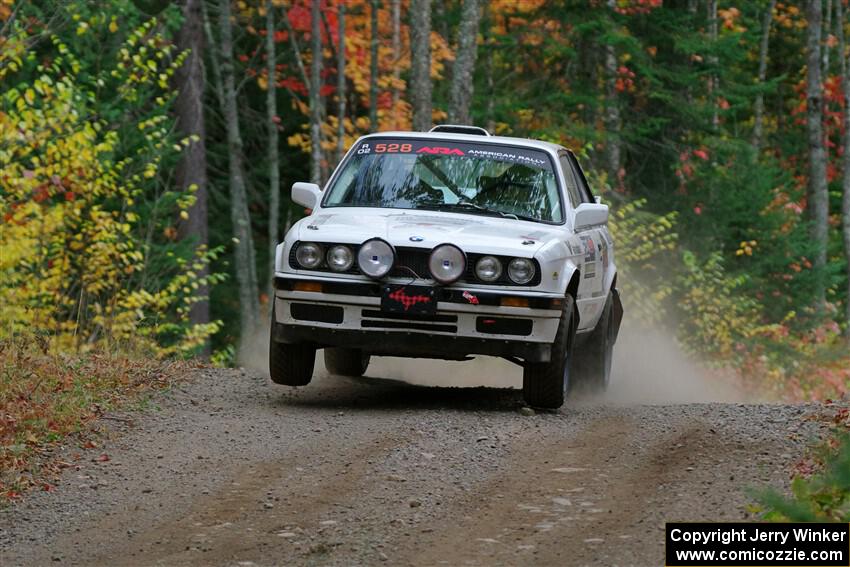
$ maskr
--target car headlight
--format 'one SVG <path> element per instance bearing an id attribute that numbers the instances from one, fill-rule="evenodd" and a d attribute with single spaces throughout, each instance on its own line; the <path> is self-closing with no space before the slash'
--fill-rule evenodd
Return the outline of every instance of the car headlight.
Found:
<path id="1" fill-rule="evenodd" d="M 438 282 L 442 284 L 449 284 L 459 279 L 464 273 L 466 269 L 466 258 L 464 252 L 459 248 L 451 244 L 442 244 L 433 249 L 430 255 L 428 264 L 431 275 Z"/>
<path id="2" fill-rule="evenodd" d="M 501 261 L 497 258 L 492 256 L 483 256 L 476 262 L 475 271 L 476 276 L 481 280 L 487 282 L 493 282 L 499 279 L 502 273 L 503 269 Z"/>
<path id="3" fill-rule="evenodd" d="M 366 275 L 373 278 L 380 278 L 388 274 L 392 268 L 395 261 L 395 253 L 393 248 L 390 244 L 383 240 L 376 238 L 367 241 L 362 244 L 357 255 L 357 264 L 361 271 Z"/>
<path id="4" fill-rule="evenodd" d="M 521 285 L 529 282 L 534 278 L 536 271 L 534 264 L 531 260 L 524 258 L 515 258 L 509 263 L 508 270 L 508 276 L 513 282 Z"/>
<path id="5" fill-rule="evenodd" d="M 322 263 L 323 253 L 322 247 L 318 244 L 309 242 L 305 242 L 298 245 L 295 256 L 298 263 L 301 266 L 308 269 L 315 269 Z"/>
<path id="6" fill-rule="evenodd" d="M 335 245 L 328 250 L 326 257 L 327 264 L 330 269 L 337 272 L 344 272 L 349 270 L 354 264 L 354 256 L 352 251 L 348 246 L 342 245 Z"/>

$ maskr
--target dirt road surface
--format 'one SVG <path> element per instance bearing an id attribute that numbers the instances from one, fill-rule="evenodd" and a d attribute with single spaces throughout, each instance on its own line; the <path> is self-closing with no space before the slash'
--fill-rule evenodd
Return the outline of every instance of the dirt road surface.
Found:
<path id="1" fill-rule="evenodd" d="M 654 389 L 676 393 L 672 383 L 613 388 L 613 401 L 572 403 L 558 412 L 523 415 L 517 389 L 424 387 L 394 380 L 356 380 L 319 376 L 310 387 L 295 390 L 272 385 L 260 371 L 206 370 L 156 398 L 148 411 L 122 414 L 97 450 L 66 449 L 84 455 L 79 470 L 68 470 L 56 491 L 30 494 L 23 502 L 0 512 L 0 565 L 461 565 L 663 565 L 663 522 L 678 520 L 735 520 L 748 518 L 749 488 L 787 485 L 789 468 L 818 433 L 816 422 L 805 419 L 816 407 L 725 403 L 623 404 L 616 396 Z M 404 377 L 418 364 L 425 364 L 435 383 L 450 383 L 470 374 L 499 385 L 506 368 L 388 360 L 369 374 Z M 110 461 L 95 461 L 104 452 Z"/>

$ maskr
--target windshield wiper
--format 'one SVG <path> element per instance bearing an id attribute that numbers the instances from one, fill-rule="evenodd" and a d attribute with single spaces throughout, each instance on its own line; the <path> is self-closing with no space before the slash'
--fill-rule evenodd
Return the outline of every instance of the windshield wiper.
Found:
<path id="1" fill-rule="evenodd" d="M 472 209 L 486 214 L 497 215 L 507 218 L 512 218 L 516 220 L 522 220 L 535 222 L 539 222 L 539 220 L 529 216 L 492 209 L 491 209 L 466 200 L 455 203 L 446 203 L 442 207 L 453 208 Z"/>

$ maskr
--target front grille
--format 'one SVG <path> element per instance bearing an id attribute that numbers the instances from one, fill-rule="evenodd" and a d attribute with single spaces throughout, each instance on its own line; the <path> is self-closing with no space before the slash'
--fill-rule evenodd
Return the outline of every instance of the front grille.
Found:
<path id="1" fill-rule="evenodd" d="M 390 274 L 393 277 L 414 277 L 414 274 L 422 279 L 432 279 L 428 265 L 428 262 L 431 251 L 430 249 L 400 247 L 396 249 L 397 256 L 395 265 Z"/>
<path id="2" fill-rule="evenodd" d="M 457 333 L 457 315 L 441 314 L 428 315 L 422 314 L 390 313 L 372 309 L 362 309 L 361 327 L 370 328 L 424 330 L 434 332 Z"/>

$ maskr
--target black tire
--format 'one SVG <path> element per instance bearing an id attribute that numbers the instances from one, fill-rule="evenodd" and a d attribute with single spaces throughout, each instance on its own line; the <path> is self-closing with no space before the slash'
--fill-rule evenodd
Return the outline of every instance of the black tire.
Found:
<path id="1" fill-rule="evenodd" d="M 574 357 L 574 370 L 575 384 L 583 393 L 598 394 L 606 390 L 610 381 L 613 353 L 613 348 L 616 337 L 612 312 L 613 306 L 613 295 L 609 292 L 601 316 L 595 328 Z"/>
<path id="2" fill-rule="evenodd" d="M 337 348 L 324 348 L 324 354 L 325 366 L 330 373 L 337 375 L 351 377 L 361 377 L 366 371 L 370 362 L 370 355 L 363 353 L 361 349 Z"/>
<path id="3" fill-rule="evenodd" d="M 303 386 L 309 384 L 312 378 L 316 355 L 316 347 L 309 344 L 288 344 L 275 342 L 273 338 L 273 331 L 275 323 L 274 309 L 272 315 L 272 333 L 270 333 L 269 364 L 270 378 L 274 383 L 289 386 Z"/>
<path id="4" fill-rule="evenodd" d="M 529 406 L 548 409 L 556 409 L 562 406 L 571 387 L 571 362 L 577 324 L 577 316 L 574 297 L 567 295 L 565 299 L 560 322 L 552 348 L 550 361 L 543 363 L 525 363 L 523 375 L 523 396 L 525 401 Z"/>

